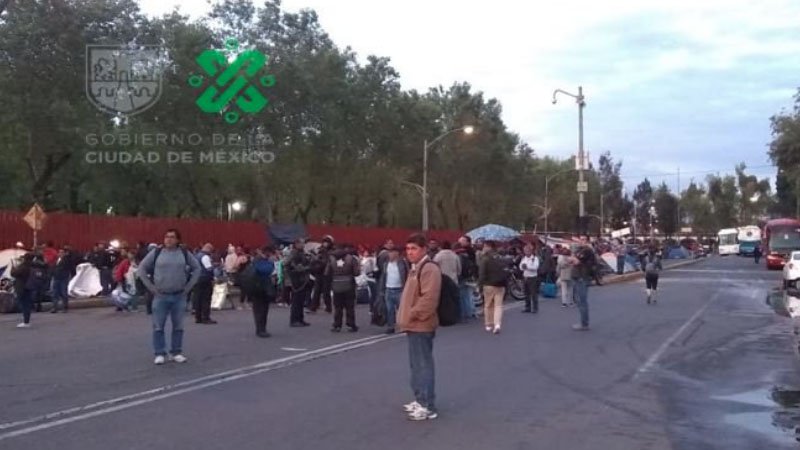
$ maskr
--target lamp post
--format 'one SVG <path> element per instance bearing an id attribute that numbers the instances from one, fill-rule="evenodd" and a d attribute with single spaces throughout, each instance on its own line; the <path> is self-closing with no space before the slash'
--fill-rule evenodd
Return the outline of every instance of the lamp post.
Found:
<path id="1" fill-rule="evenodd" d="M 549 198 L 549 182 L 555 177 L 564 173 L 573 171 L 575 169 L 565 169 L 549 176 L 545 178 L 545 206 L 544 204 L 545 212 L 544 212 L 545 216 L 544 233 L 547 238 L 549 229 L 548 226 L 549 208 L 548 204 Z"/>
<path id="2" fill-rule="evenodd" d="M 235 212 L 239 212 L 243 209 L 244 205 L 241 201 L 233 201 L 235 202 L 231 202 L 227 203 L 228 221 L 232 221 L 233 213 Z"/>
<path id="3" fill-rule="evenodd" d="M 557 94 L 561 93 L 575 99 L 579 109 L 578 126 L 578 163 L 579 179 L 578 183 L 579 205 L 579 218 L 585 217 L 585 201 L 584 196 L 585 192 L 584 175 L 585 166 L 584 161 L 585 157 L 584 152 L 583 123 L 583 110 L 585 106 L 585 98 L 582 91 L 582 86 L 579 86 L 577 95 L 565 91 L 557 88 L 553 93 L 553 104 L 557 104 Z"/>
<path id="4" fill-rule="evenodd" d="M 423 199 L 422 206 L 422 231 L 428 231 L 429 227 L 428 191 L 428 152 L 430 147 L 445 137 L 455 132 L 462 131 L 466 134 L 472 134 L 474 131 L 474 126 L 468 125 L 452 129 L 442 134 L 431 141 L 425 140 L 423 148 L 423 174 L 422 195 Z"/>

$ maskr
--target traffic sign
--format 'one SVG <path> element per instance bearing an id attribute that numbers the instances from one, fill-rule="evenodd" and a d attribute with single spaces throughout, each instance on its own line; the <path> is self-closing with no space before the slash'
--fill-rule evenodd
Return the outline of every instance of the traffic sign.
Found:
<path id="1" fill-rule="evenodd" d="M 577 192 L 581 192 L 585 193 L 588 192 L 588 182 L 584 181 L 582 182 L 578 182 L 577 185 Z"/>
<path id="2" fill-rule="evenodd" d="M 46 214 L 38 203 L 33 205 L 23 218 L 24 221 L 35 231 L 40 231 L 43 227 L 44 221 L 46 218 Z"/>

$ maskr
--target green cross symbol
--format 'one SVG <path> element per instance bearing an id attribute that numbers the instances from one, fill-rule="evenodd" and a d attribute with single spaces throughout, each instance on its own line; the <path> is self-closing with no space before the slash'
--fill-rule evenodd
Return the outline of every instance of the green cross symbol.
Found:
<path id="1" fill-rule="evenodd" d="M 250 81 L 265 67 L 269 57 L 257 50 L 251 50 L 240 51 L 233 62 L 229 64 L 225 52 L 221 50 L 206 50 L 197 57 L 196 61 L 200 67 L 208 76 L 214 78 L 212 84 L 205 89 L 197 99 L 196 103 L 201 110 L 207 113 L 219 113 L 227 109 L 232 109 L 231 103 L 235 103 L 242 112 L 250 114 L 258 113 L 268 104 L 268 100 L 262 94 Z M 275 85 L 275 75 L 265 75 L 258 78 L 259 84 L 264 87 L 271 87 Z M 192 74 L 188 80 L 189 85 L 195 88 L 201 88 L 204 79 L 202 75 Z M 238 112 L 232 110 L 228 110 L 224 116 L 226 122 L 233 124 L 239 120 L 240 116 Z M 238 51 L 238 42 L 231 38 L 226 41 L 226 48 L 230 51 Z"/>

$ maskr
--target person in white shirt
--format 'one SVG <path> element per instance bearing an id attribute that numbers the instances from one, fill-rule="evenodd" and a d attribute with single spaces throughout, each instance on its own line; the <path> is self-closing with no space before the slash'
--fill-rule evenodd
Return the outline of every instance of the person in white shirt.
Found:
<path id="1" fill-rule="evenodd" d="M 378 284 L 379 297 L 385 300 L 387 312 L 387 328 L 386 333 L 391 334 L 395 333 L 396 317 L 396 313 L 399 306 L 402 293 L 407 277 L 409 270 L 408 263 L 400 257 L 398 248 L 393 248 L 387 251 L 387 258 L 380 272 L 381 274 Z"/>
<path id="2" fill-rule="evenodd" d="M 539 258 L 534 254 L 532 245 L 529 244 L 524 247 L 524 256 L 519 265 L 519 269 L 523 271 L 525 295 L 525 306 L 522 313 L 538 313 L 538 302 L 539 280 L 537 274 L 540 263 Z"/>
<path id="3" fill-rule="evenodd" d="M 433 258 L 433 261 L 439 265 L 441 272 L 451 278 L 456 285 L 459 281 L 459 275 L 461 272 L 461 262 L 458 256 L 452 249 L 450 241 L 444 241 L 441 246 L 441 250 L 439 250 Z"/>

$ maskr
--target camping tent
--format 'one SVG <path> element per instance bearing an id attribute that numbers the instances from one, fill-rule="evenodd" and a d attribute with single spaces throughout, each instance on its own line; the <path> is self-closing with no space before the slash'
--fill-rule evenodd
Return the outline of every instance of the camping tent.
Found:
<path id="1" fill-rule="evenodd" d="M 616 273 L 617 267 L 617 255 L 612 252 L 606 252 L 601 255 L 602 260 L 612 271 Z M 633 260 L 627 257 L 623 269 L 624 273 L 632 272 L 636 270 L 633 264 Z"/>
<path id="2" fill-rule="evenodd" d="M 98 269 L 88 263 L 78 264 L 76 270 L 76 274 L 70 281 L 68 285 L 68 293 L 71 297 L 82 298 L 86 298 L 99 295 L 102 291 L 102 286 L 100 282 L 100 277 Z"/>

